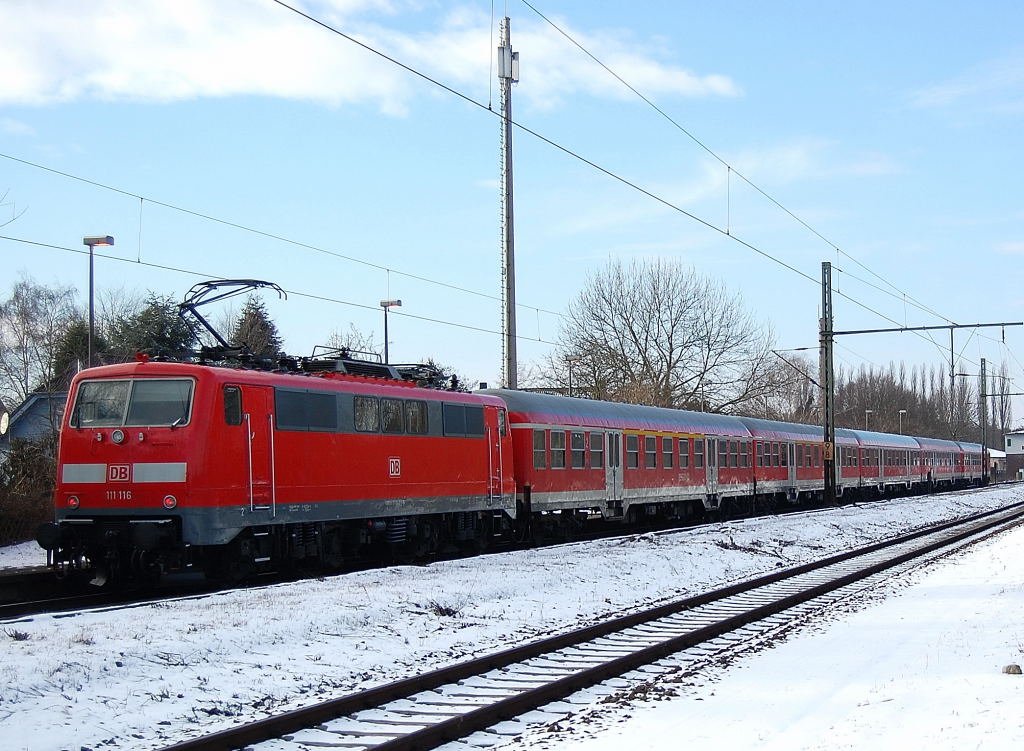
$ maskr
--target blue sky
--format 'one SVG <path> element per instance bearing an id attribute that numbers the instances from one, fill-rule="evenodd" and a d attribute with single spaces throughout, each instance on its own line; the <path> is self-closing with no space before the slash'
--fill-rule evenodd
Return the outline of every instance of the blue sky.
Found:
<path id="1" fill-rule="evenodd" d="M 285 303 L 266 297 L 290 351 L 302 354 L 350 324 L 382 341 L 381 298 L 403 299 L 391 320 L 392 360 L 434 357 L 475 380 L 499 381 L 498 118 L 451 95 L 267 0 L 81 2 L 13 1 L 0 4 L 0 153 L 127 191 L 127 196 L 0 157 L 1 235 L 80 250 L 83 235 L 113 234 L 117 260 L 97 259 L 97 287 L 182 294 L 201 277 L 153 267 L 176 267 L 211 277 L 262 277 L 293 292 Z M 581 53 L 525 4 L 511 1 L 494 7 L 494 24 L 507 10 L 522 72 L 514 93 L 514 119 L 719 228 L 817 279 L 823 259 L 836 264 L 835 285 L 863 305 L 836 299 L 837 329 L 889 326 L 876 312 L 912 326 L 944 321 L 902 301 L 904 293 L 957 323 L 1024 320 L 1019 263 L 1024 252 L 1020 133 L 1024 110 L 1024 8 L 1018 3 L 602 3 L 543 0 L 532 4 L 737 170 L 827 238 L 825 242 L 734 177 L 727 183 L 725 167 Z M 815 284 L 522 132 L 515 133 L 517 287 L 520 364 L 543 357 L 558 334 L 559 315 L 591 274 L 611 259 L 679 258 L 742 293 L 748 308 L 774 328 L 779 347 L 815 346 L 820 291 Z M 384 0 L 302 2 L 301 8 L 481 102 L 499 104 L 491 61 L 491 3 Z M 20 274 L 86 289 L 86 257 L 1 239 L 0 289 L 6 293 Z M 940 331 L 934 345 L 908 334 L 847 338 L 837 351 L 838 364 L 946 363 L 948 336 Z M 958 371 L 976 373 L 978 359 L 1007 360 L 1024 387 L 1024 328 L 977 335 L 957 333 Z M 285 242 L 161 206 L 159 201 L 294 241 Z"/>

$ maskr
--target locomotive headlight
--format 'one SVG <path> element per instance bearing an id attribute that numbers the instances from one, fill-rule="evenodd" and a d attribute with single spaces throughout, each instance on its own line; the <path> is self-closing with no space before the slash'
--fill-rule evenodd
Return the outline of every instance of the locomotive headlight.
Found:
<path id="1" fill-rule="evenodd" d="M 164 508 L 170 510 L 175 508 L 177 504 L 177 500 L 175 496 L 168 494 L 163 499 L 163 504 Z"/>
<path id="2" fill-rule="evenodd" d="M 80 505 L 80 501 L 78 497 L 73 495 L 68 497 L 67 501 L 69 508 L 73 509 L 77 509 Z"/>
<path id="3" fill-rule="evenodd" d="M 125 434 L 123 430 L 117 429 L 111 433 L 111 440 L 116 444 L 120 444 L 124 442 L 125 438 Z"/>

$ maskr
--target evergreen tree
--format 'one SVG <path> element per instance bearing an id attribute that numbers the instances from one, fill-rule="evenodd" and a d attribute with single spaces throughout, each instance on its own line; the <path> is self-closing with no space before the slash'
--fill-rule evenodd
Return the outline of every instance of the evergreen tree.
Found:
<path id="1" fill-rule="evenodd" d="M 231 338 L 233 344 L 247 346 L 254 356 L 276 358 L 283 350 L 283 343 L 276 326 L 270 317 L 265 305 L 261 299 L 251 295 L 247 300 L 240 314 Z"/>
<path id="2" fill-rule="evenodd" d="M 139 351 L 155 354 L 181 355 L 191 351 L 197 346 L 195 332 L 177 315 L 177 306 L 170 297 L 162 297 L 150 292 L 142 308 L 136 312 L 118 319 L 110 327 L 109 340 L 109 351 L 111 359 L 124 361 L 129 360 Z"/>
<path id="3" fill-rule="evenodd" d="M 50 370 L 51 376 L 48 382 L 42 386 L 40 390 L 49 391 L 60 391 L 67 390 L 74 375 L 81 369 L 87 366 L 88 352 L 88 322 L 82 318 L 74 318 L 59 338 L 54 350 Z M 98 332 L 94 338 L 94 346 L 102 361 L 103 353 L 109 349 L 105 339 Z"/>

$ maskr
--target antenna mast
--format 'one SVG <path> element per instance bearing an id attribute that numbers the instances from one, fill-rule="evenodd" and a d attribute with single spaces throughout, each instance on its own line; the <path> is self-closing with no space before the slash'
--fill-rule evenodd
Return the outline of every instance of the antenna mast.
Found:
<path id="1" fill-rule="evenodd" d="M 502 188 L 501 201 L 502 245 L 502 264 L 501 268 L 502 286 L 503 324 L 502 328 L 503 382 L 507 388 L 517 389 L 516 320 L 514 253 L 512 138 L 511 85 L 519 81 L 519 52 L 512 52 L 510 40 L 510 19 L 506 16 L 501 23 L 498 53 L 498 74 L 500 85 L 502 120 L 501 143 L 501 166 Z"/>

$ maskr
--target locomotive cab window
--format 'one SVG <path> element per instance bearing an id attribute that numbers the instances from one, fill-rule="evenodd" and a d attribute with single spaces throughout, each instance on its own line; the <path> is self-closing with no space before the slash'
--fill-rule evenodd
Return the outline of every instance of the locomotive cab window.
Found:
<path id="1" fill-rule="evenodd" d="M 193 381 L 189 379 L 138 379 L 115 381 L 87 381 L 80 385 L 70 423 L 75 427 L 150 426 L 181 426 L 190 421 Z"/>
<path id="2" fill-rule="evenodd" d="M 240 425 L 242 422 L 242 402 L 241 391 L 238 386 L 225 386 L 223 389 L 225 422 L 229 425 Z"/>

